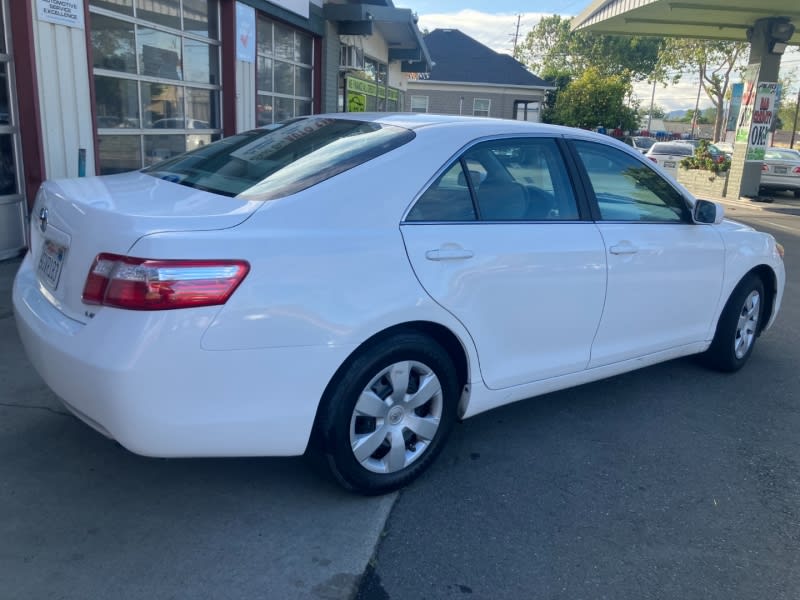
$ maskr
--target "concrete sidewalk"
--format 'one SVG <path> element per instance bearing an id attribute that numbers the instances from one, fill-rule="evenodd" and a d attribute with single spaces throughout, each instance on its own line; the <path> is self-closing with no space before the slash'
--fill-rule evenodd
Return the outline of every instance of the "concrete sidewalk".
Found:
<path id="1" fill-rule="evenodd" d="M 350 599 L 379 539 L 396 495 L 369 499 L 347 494 L 331 483 L 320 479 L 301 458 L 279 459 L 162 460 L 138 457 L 98 434 L 67 413 L 31 367 L 20 345 L 11 309 L 11 282 L 20 260 L 0 262 L 0 541 L 0 598 L 54 598 L 67 599 L 108 598 L 153 600 L 159 598 L 306 599 Z M 142 394 L 151 393 L 143 381 Z"/>

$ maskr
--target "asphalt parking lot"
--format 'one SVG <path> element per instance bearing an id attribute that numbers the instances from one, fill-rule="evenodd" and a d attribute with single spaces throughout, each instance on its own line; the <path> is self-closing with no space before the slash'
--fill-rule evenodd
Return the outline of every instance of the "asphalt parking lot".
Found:
<path id="1" fill-rule="evenodd" d="M 800 586 L 800 386 L 796 365 L 800 364 L 800 278 L 795 267 L 800 250 L 800 203 L 787 196 L 768 206 L 731 201 L 727 214 L 770 231 L 786 246 L 789 277 L 782 313 L 774 329 L 760 339 L 749 366 L 735 376 L 710 373 L 688 358 L 498 409 L 460 424 L 439 460 L 425 477 L 398 495 L 370 499 L 349 495 L 313 473 L 302 459 L 157 460 L 133 455 L 68 415 L 31 369 L 19 345 L 10 308 L 10 283 L 16 260 L 0 264 L 0 599 L 117 598 L 366 598 L 797 598 Z"/>

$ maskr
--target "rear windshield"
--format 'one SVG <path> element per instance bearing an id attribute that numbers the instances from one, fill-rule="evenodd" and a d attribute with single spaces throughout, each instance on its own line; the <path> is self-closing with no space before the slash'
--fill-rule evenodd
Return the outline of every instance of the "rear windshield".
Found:
<path id="1" fill-rule="evenodd" d="M 413 132 L 400 127 L 369 122 L 330 118 L 310 117 L 274 125 L 225 138 L 215 143 L 157 164 L 144 170 L 147 174 L 183 185 L 227 196 L 242 196 L 256 200 L 270 200 L 298 192 L 401 146 L 415 137 Z"/>
<path id="2" fill-rule="evenodd" d="M 649 152 L 652 154 L 660 154 L 683 155 L 688 156 L 693 154 L 694 150 L 692 145 L 684 143 L 673 144 L 667 143 L 656 143 L 651 147 Z"/>
<path id="3" fill-rule="evenodd" d="M 637 147 L 644 148 L 648 149 L 656 143 L 653 138 L 645 137 L 634 137 L 633 139 Z"/>
<path id="4" fill-rule="evenodd" d="M 765 158 L 768 159 L 779 160 L 794 161 L 795 162 L 800 161 L 800 155 L 799 155 L 791 151 L 789 151 L 770 149 L 765 152 Z"/>

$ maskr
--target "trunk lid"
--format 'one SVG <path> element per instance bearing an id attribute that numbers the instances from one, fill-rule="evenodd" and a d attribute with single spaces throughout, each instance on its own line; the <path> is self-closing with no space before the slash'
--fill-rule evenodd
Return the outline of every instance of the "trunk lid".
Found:
<path id="1" fill-rule="evenodd" d="M 49 181 L 42 186 L 31 215 L 31 249 L 42 292 L 57 308 L 72 319 L 85 323 L 97 307 L 85 305 L 80 299 L 89 270 L 96 255 L 103 252 L 125 255 L 138 239 L 147 234 L 171 231 L 192 231 L 225 229 L 241 224 L 264 203 L 219 195 L 192 188 L 137 172 L 118 175 Z M 142 257 L 164 259 L 181 257 Z"/>

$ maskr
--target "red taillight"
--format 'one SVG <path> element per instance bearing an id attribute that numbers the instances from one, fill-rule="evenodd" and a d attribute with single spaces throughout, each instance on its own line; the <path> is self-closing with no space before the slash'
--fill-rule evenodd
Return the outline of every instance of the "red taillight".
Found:
<path id="1" fill-rule="evenodd" d="M 656 158 L 652 157 L 648 157 L 652 162 L 656 163 L 658 162 Z"/>
<path id="2" fill-rule="evenodd" d="M 761 171 L 764 172 L 768 172 L 769 170 L 769 168 L 767 164 L 762 163 Z"/>
<path id="3" fill-rule="evenodd" d="M 82 297 L 84 303 L 116 307 L 134 310 L 161 310 L 218 305 L 224 304 L 249 272 L 249 263 L 238 260 L 158 260 L 127 257 L 104 253 L 96 257 L 88 274 Z"/>
<path id="4" fill-rule="evenodd" d="M 800 174 L 800 166 L 793 168 L 793 173 L 798 174 Z"/>

